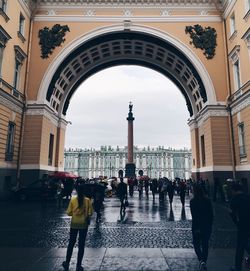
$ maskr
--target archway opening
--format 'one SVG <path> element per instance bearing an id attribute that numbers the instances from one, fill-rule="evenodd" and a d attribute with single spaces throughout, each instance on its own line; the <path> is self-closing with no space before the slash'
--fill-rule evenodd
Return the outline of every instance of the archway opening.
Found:
<path id="1" fill-rule="evenodd" d="M 116 66 L 95 74 L 84 82 L 77 90 L 72 98 L 66 118 L 73 125 L 68 125 L 66 135 L 66 142 L 65 169 L 86 178 L 102 176 L 118 176 L 118 172 L 125 169 L 127 137 L 127 123 L 126 119 L 129 101 L 133 102 L 134 106 L 135 122 L 134 133 L 135 151 L 134 158 L 138 174 L 140 170 L 152 178 L 167 177 L 172 179 L 176 177 L 189 179 L 191 172 L 190 134 L 187 120 L 189 116 L 184 97 L 176 85 L 163 75 L 153 70 L 139 66 Z"/>

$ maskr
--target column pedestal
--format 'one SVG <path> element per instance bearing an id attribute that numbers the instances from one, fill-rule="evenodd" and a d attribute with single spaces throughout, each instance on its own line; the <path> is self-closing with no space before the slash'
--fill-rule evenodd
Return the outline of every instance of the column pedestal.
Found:
<path id="1" fill-rule="evenodd" d="M 127 178 L 134 177 L 136 176 L 135 171 L 136 167 L 134 163 L 127 163 L 125 169 L 125 177 Z"/>

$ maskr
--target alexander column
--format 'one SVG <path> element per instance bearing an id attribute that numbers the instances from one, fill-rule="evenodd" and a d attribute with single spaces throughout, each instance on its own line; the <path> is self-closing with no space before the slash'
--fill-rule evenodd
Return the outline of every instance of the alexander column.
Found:
<path id="1" fill-rule="evenodd" d="M 133 106 L 131 102 L 130 101 L 129 107 L 129 111 L 127 119 L 128 123 L 128 147 L 127 145 L 128 151 L 128 159 L 126 165 L 125 173 L 125 177 L 129 178 L 130 177 L 135 177 L 135 165 L 133 161 L 133 123 L 134 119 L 132 111 Z"/>

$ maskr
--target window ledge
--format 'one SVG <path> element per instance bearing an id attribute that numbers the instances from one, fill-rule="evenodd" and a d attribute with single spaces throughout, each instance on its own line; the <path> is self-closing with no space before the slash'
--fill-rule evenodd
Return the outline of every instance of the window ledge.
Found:
<path id="1" fill-rule="evenodd" d="M 17 34 L 19 38 L 20 38 L 23 43 L 26 41 L 25 37 L 23 35 L 20 31 L 17 31 Z"/>
<path id="2" fill-rule="evenodd" d="M 246 22 L 247 22 L 250 16 L 250 9 L 249 9 L 243 18 Z"/>
<path id="3" fill-rule="evenodd" d="M 240 154 L 240 161 L 241 163 L 246 162 L 247 162 L 247 154 L 246 153 L 244 154 Z"/>
<path id="4" fill-rule="evenodd" d="M 4 17 L 4 18 L 7 23 L 10 19 L 2 8 L 0 8 L 0 15 Z"/>
<path id="5" fill-rule="evenodd" d="M 237 30 L 235 30 L 231 35 L 229 38 L 230 42 L 231 40 L 232 42 L 237 35 Z"/>

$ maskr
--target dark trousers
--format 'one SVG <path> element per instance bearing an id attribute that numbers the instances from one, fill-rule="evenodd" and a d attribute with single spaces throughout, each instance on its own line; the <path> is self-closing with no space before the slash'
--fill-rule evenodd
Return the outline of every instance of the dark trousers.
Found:
<path id="1" fill-rule="evenodd" d="M 180 195 L 181 202 L 184 207 L 185 204 L 185 193 L 181 192 Z"/>
<path id="2" fill-rule="evenodd" d="M 126 197 L 120 197 L 121 207 L 120 208 L 120 212 L 125 211 L 126 208 L 125 203 Z"/>
<path id="3" fill-rule="evenodd" d="M 242 263 L 244 255 L 244 251 L 247 250 L 249 254 L 249 251 L 250 253 L 248 246 L 249 239 L 250 237 L 250 233 L 243 231 L 238 231 L 237 236 L 237 244 L 235 256 L 235 267 L 237 271 L 241 271 L 242 269 Z"/>
<path id="4" fill-rule="evenodd" d="M 84 253 L 85 243 L 87 232 L 88 229 L 72 229 L 71 227 L 70 232 L 70 237 L 68 246 L 67 251 L 66 257 L 66 261 L 69 265 L 73 250 L 73 249 L 75 245 L 78 233 L 79 232 L 78 248 L 77 265 L 77 266 L 81 266 Z"/>
<path id="5" fill-rule="evenodd" d="M 202 261 L 206 263 L 208 256 L 209 239 L 211 235 L 211 229 L 205 230 L 200 230 L 192 229 L 193 239 L 193 243 L 194 249 L 199 261 Z"/>

